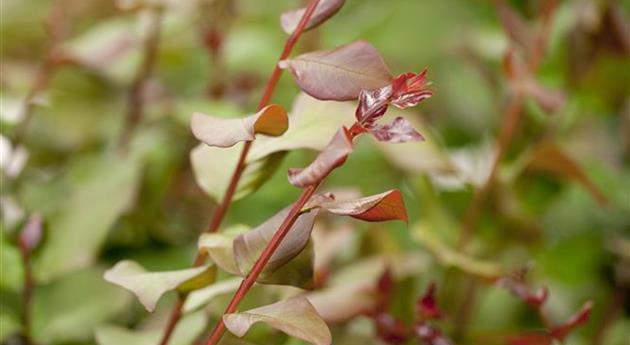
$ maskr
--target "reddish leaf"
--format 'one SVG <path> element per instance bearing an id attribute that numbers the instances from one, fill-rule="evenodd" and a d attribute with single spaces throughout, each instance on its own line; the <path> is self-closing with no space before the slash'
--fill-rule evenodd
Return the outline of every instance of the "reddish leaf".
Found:
<path id="1" fill-rule="evenodd" d="M 427 70 L 426 68 L 422 72 L 417 74 L 413 73 L 404 73 L 395 78 L 392 83 L 392 89 L 391 104 L 401 109 L 403 109 L 414 106 L 423 100 L 432 96 L 432 91 L 427 88 L 429 84 L 426 82 Z"/>
<path id="2" fill-rule="evenodd" d="M 398 116 L 392 123 L 384 125 L 376 125 L 368 131 L 378 140 L 383 142 L 398 143 L 424 141 L 424 137 L 414 129 L 412 124 L 407 119 Z"/>
<path id="3" fill-rule="evenodd" d="M 374 321 L 376 324 L 377 334 L 379 338 L 383 340 L 388 344 L 400 344 L 405 343 L 409 335 L 406 325 L 400 320 L 387 313 L 379 313 L 374 317 Z"/>
<path id="4" fill-rule="evenodd" d="M 421 319 L 437 319 L 441 318 L 443 314 L 437 303 L 435 294 L 436 290 L 436 286 L 435 282 L 432 282 L 423 296 L 418 300 L 416 305 L 417 313 Z"/>
<path id="5" fill-rule="evenodd" d="M 561 341 L 570 333 L 576 328 L 584 324 L 588 321 L 589 316 L 593 306 L 593 301 L 587 301 L 577 313 L 564 323 L 558 326 L 553 327 L 550 331 L 550 334 L 555 338 Z"/>
<path id="6" fill-rule="evenodd" d="M 19 240 L 20 246 L 28 252 L 32 251 L 33 249 L 37 247 L 41 240 L 43 231 L 43 219 L 41 215 L 37 214 L 33 214 L 28 220 L 24 226 L 19 236 Z"/>
<path id="7" fill-rule="evenodd" d="M 503 287 L 509 290 L 517 297 L 524 301 L 534 309 L 538 309 L 547 300 L 548 294 L 548 290 L 544 287 L 535 292 L 527 285 L 526 278 L 526 270 L 521 270 L 514 274 L 500 278 L 497 282 L 497 286 Z"/>
<path id="8" fill-rule="evenodd" d="M 508 339 L 508 345 L 553 345 L 553 337 L 546 333 L 528 333 L 516 336 Z"/>
<path id="9" fill-rule="evenodd" d="M 292 59 L 280 61 L 279 66 L 284 69 L 288 69 L 302 90 L 314 97 L 323 100 L 335 100 L 339 101 L 356 99 L 362 90 L 372 90 L 387 86 L 392 79 L 390 72 L 376 49 L 370 44 L 365 41 L 359 41 L 331 50 L 317 51 L 304 54 Z"/>
<path id="10" fill-rule="evenodd" d="M 526 22 L 524 18 L 504 1 L 499 1 L 498 6 L 498 12 L 499 18 L 506 32 L 512 40 L 523 46 L 529 53 L 533 49 L 536 39 L 536 35 L 529 23 Z"/>
<path id="11" fill-rule="evenodd" d="M 191 120 L 191 129 L 196 138 L 210 146 L 223 147 L 230 147 L 241 141 L 251 141 L 255 139 L 255 134 L 259 133 L 271 136 L 281 136 L 288 128 L 288 115 L 282 106 L 278 105 L 268 105 L 257 113 L 244 118 L 233 119 L 219 118 L 206 115 L 199 113 L 194 113 Z"/>
<path id="12" fill-rule="evenodd" d="M 331 213 L 339 215 L 347 215 L 365 221 L 377 221 L 398 220 L 407 221 L 408 219 L 402 195 L 399 190 L 392 190 L 375 195 L 353 200 L 344 201 L 326 200 L 317 205 Z"/>
<path id="13" fill-rule="evenodd" d="M 313 14 L 304 29 L 306 31 L 314 28 L 318 26 L 338 12 L 344 4 L 346 0 L 320 0 Z M 306 9 L 302 8 L 300 9 L 286 12 L 281 15 L 281 26 L 286 33 L 290 34 L 294 31 L 301 19 Z"/>
<path id="14" fill-rule="evenodd" d="M 376 312 L 380 313 L 386 311 L 390 303 L 391 297 L 393 291 L 394 285 L 393 275 L 390 267 L 388 265 L 379 279 L 377 283 L 377 299 Z"/>
<path id="15" fill-rule="evenodd" d="M 365 128 L 369 128 L 373 126 L 377 120 L 383 116 L 387 110 L 392 93 L 392 88 L 390 84 L 381 88 L 370 90 L 362 90 L 359 97 L 359 104 L 356 110 L 355 115 L 357 122 Z"/>
<path id="16" fill-rule="evenodd" d="M 426 322 L 417 322 L 413 329 L 414 335 L 419 339 L 421 344 L 426 345 L 451 345 L 452 343 L 449 339 L 444 336 L 440 330 Z"/>
<path id="17" fill-rule="evenodd" d="M 577 162 L 558 147 L 558 146 L 551 142 L 544 142 L 535 149 L 531 157 L 528 167 L 535 170 L 547 172 L 574 180 L 584 186 L 591 194 L 594 199 L 601 205 L 605 205 L 609 202 L 606 197 L 592 181 Z"/>
<path id="18" fill-rule="evenodd" d="M 351 153 L 353 148 L 352 144 L 352 140 L 347 129 L 344 127 L 340 129 L 327 146 L 309 166 L 303 169 L 293 168 L 289 169 L 288 178 L 291 184 L 298 187 L 304 187 L 318 183 L 324 178 L 333 170 L 339 166 L 342 165 L 349 153 Z"/>

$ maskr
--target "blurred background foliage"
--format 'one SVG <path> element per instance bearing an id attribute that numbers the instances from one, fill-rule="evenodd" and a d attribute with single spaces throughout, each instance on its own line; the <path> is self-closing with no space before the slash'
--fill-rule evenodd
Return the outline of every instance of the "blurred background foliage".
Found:
<path id="1" fill-rule="evenodd" d="M 188 268 L 196 251 L 196 239 L 207 224 L 215 203 L 197 186 L 188 155 L 196 144 L 188 125 L 192 111 L 240 117 L 254 108 L 286 38 L 278 23 L 281 12 L 303 5 L 301 1 L 219 0 L 174 5 L 165 9 L 156 65 L 145 91 L 146 109 L 126 155 L 116 155 L 130 85 L 143 57 L 139 43 L 147 28 L 147 15 L 137 11 L 120 11 L 110 0 L 2 0 L 1 37 L 2 210 L 0 300 L 0 338 L 4 344 L 20 344 L 22 268 L 16 237 L 29 214 L 40 213 L 44 220 L 44 240 L 34 252 L 33 337 L 37 344 L 95 344 L 94 331 L 112 324 L 141 329 L 160 328 L 175 296 L 162 300 L 155 315 L 148 315 L 128 293 L 102 280 L 102 271 L 124 257 L 135 260 L 151 270 Z M 566 104 L 549 116 L 534 102 L 527 100 L 518 130 L 499 171 L 497 184 L 487 199 L 467 253 L 507 271 L 530 265 L 532 285 L 549 287 L 550 299 L 546 307 L 553 320 L 564 320 L 589 298 L 596 303 L 589 323 L 569 338 L 567 344 L 630 345 L 630 26 L 628 1 L 561 0 L 553 19 L 548 48 L 536 77 L 543 84 L 566 92 Z M 439 300 L 449 317 L 444 321 L 444 330 L 459 344 L 494 344 L 500 334 L 540 328 L 540 323 L 525 304 L 491 284 L 482 283 L 439 260 L 426 238 L 433 238 L 448 247 L 455 247 L 459 226 L 474 194 L 475 185 L 487 170 L 503 115 L 508 89 L 501 63 L 509 42 L 492 2 L 477 0 L 348 0 L 342 10 L 322 27 L 303 36 L 298 51 L 331 48 L 363 38 L 380 50 L 394 74 L 428 68 L 436 94 L 411 115 L 431 139 L 426 143 L 387 148 L 363 138 L 346 165 L 328 178 L 325 189 L 351 188 L 367 195 L 398 187 L 403 192 L 410 218 L 409 227 L 401 223 L 371 224 L 348 220 L 323 219 L 321 227 L 352 226 L 350 240 L 337 252 L 332 271 L 365 257 L 407 251 L 427 254 L 428 266 L 397 283 L 393 309 L 397 316 L 410 321 L 416 298 L 430 281 L 437 281 Z M 225 224 L 257 225 L 294 200 L 300 191 L 286 182 L 286 169 L 306 165 L 315 155 L 308 151 L 291 151 L 271 178 L 255 193 L 232 204 Z M 609 202 L 603 207 L 583 185 L 571 179 L 527 168 L 527 158 L 537 144 L 550 139 L 576 161 Z M 34 109 L 18 150 L 10 142 L 23 120 L 25 98 L 43 69 L 55 35 L 61 37 L 52 49 L 70 55 L 73 60 L 52 71 L 46 87 L 32 97 Z M 375 343 L 371 323 L 361 318 L 332 326 L 335 344 Z M 290 109 L 298 90 L 291 77 L 284 75 L 272 100 Z M 254 343 L 299 344 L 262 326 L 247 336 Z M 510 2 L 525 18 L 535 21 L 540 1 L 514 1 Z M 448 160 L 469 174 L 463 181 L 446 181 L 440 172 Z M 256 289 L 244 305 L 259 306 L 272 297 Z M 227 300 L 219 298 L 207 311 L 211 326 Z M 201 333 L 204 323 L 192 316 L 190 328 Z M 469 312 L 459 309 L 471 293 L 474 297 Z"/>

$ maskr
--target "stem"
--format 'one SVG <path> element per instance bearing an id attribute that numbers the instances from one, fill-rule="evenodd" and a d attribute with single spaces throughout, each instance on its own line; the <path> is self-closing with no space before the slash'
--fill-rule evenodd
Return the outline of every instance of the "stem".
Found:
<path id="1" fill-rule="evenodd" d="M 267 245 L 255 263 L 251 270 L 243 280 L 225 311 L 223 315 L 235 312 L 238 305 L 253 285 L 269 260 L 272 256 L 299 216 L 300 211 L 313 194 L 318 185 L 312 185 L 305 188 L 297 201 L 293 206 L 281 225 Z M 208 339 L 206 345 L 216 345 L 221 338 L 225 330 L 225 325 L 222 318 L 221 318 Z"/>
<path id="2" fill-rule="evenodd" d="M 157 58 L 162 22 L 163 10 L 160 8 L 151 9 L 150 18 L 150 22 L 147 36 L 144 43 L 143 52 L 143 60 L 133 80 L 128 96 L 127 109 L 124 123 L 121 135 L 119 138 L 118 149 L 122 151 L 126 150 L 133 134 L 142 117 L 144 106 L 144 92 L 145 86 L 153 71 Z"/>
<path id="3" fill-rule="evenodd" d="M 27 244 L 23 241 L 19 239 L 19 248 L 24 269 L 23 276 L 24 282 L 22 292 L 22 304 L 23 334 L 28 344 L 30 344 L 31 334 L 31 306 L 33 286 L 32 270 L 30 260 L 30 251 Z"/>
<path id="4" fill-rule="evenodd" d="M 239 181 L 246 166 L 246 159 L 253 142 L 246 142 L 243 146 L 240 156 L 222 201 L 215 209 L 209 225 L 206 231 L 210 233 L 215 232 L 219 229 L 221 223 L 233 198 L 235 192 Z M 287 40 L 283 50 L 278 59 L 280 61 L 286 59 L 290 54 L 304 31 L 305 26 L 312 16 L 320 0 L 310 0 L 308 5 L 297 27 Z M 173 308 L 170 319 L 166 326 L 160 345 L 167 345 L 174 329 L 181 316 L 181 310 L 187 298 L 187 294 L 179 297 Z M 267 83 L 257 108 L 258 111 L 266 106 L 274 92 L 282 72 L 277 63 Z M 194 261 L 194 266 L 199 266 L 205 261 L 207 254 L 199 250 Z M 224 327 L 222 322 L 216 327 Z"/>

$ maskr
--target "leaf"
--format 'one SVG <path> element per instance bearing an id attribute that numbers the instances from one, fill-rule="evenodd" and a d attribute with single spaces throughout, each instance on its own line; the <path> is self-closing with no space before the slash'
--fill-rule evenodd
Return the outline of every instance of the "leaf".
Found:
<path id="1" fill-rule="evenodd" d="M 223 320 L 227 329 L 232 333 L 240 337 L 244 336 L 253 324 L 258 322 L 262 322 L 289 335 L 317 345 L 328 345 L 332 343 L 332 338 L 328 327 L 308 300 L 303 297 L 296 297 L 280 301 L 276 303 L 239 313 L 227 314 L 223 316 Z"/>
<path id="2" fill-rule="evenodd" d="M 247 159 L 248 164 L 239 183 L 233 200 L 237 200 L 255 191 L 275 172 L 287 151 L 301 149 L 322 150 L 334 134 L 347 120 L 354 110 L 354 106 L 348 103 L 320 101 L 300 93 L 295 102 L 289 118 L 289 127 L 285 134 L 279 137 L 258 137 L 251 149 Z M 233 170 L 236 165 L 242 149 L 238 147 L 222 148 L 212 147 L 201 144 L 192 150 L 190 157 L 198 185 L 215 200 L 221 200 L 229 182 Z"/>
<path id="3" fill-rule="evenodd" d="M 366 41 L 359 41 L 331 50 L 316 51 L 304 54 L 292 59 L 280 61 L 279 66 L 284 69 L 288 69 L 302 90 L 312 96 L 322 100 L 335 100 L 339 101 L 356 99 L 361 91 L 380 88 L 389 84 L 392 78 L 388 68 L 376 49 Z"/>
<path id="4" fill-rule="evenodd" d="M 342 127 L 333 138 L 328 145 L 316 158 L 309 166 L 303 169 L 291 168 L 288 172 L 288 178 L 290 183 L 298 187 L 304 187 L 318 183 L 330 173 L 330 172 L 344 163 L 347 156 L 352 152 L 353 148 L 351 136 L 346 128 Z"/>
<path id="5" fill-rule="evenodd" d="M 165 293 L 172 290 L 176 290 L 183 293 L 207 286 L 213 282 L 215 278 L 214 266 L 210 265 L 188 269 L 175 271 L 153 272 L 148 272 L 136 262 L 126 260 L 118 263 L 112 268 L 105 272 L 104 279 L 112 283 L 119 285 L 135 294 L 148 312 L 152 312 L 161 296 Z"/>
<path id="6" fill-rule="evenodd" d="M 236 277 L 217 282 L 204 288 L 193 291 L 189 294 L 183 308 L 184 312 L 187 313 L 198 309 L 207 304 L 216 297 L 220 295 L 230 293 L 237 290 L 241 282 L 240 278 Z"/>
<path id="7" fill-rule="evenodd" d="M 533 291 L 526 281 L 526 276 L 527 270 L 523 269 L 516 272 L 516 273 L 504 276 L 499 279 L 496 284 L 507 289 L 512 292 L 512 294 L 519 298 L 535 309 L 539 309 L 546 301 L 548 296 L 548 291 L 546 287 L 542 287 L 537 291 Z"/>
<path id="8" fill-rule="evenodd" d="M 87 266 L 94 261 L 110 229 L 116 221 L 133 203 L 135 198 L 137 183 L 139 181 L 143 160 L 131 154 L 123 158 L 113 155 L 84 159 L 71 166 L 67 175 L 61 179 L 71 187 L 57 202 L 58 210 L 46 216 L 48 228 L 47 237 L 41 248 L 41 252 L 34 264 L 34 272 L 37 279 L 47 280 L 72 270 Z"/>
<path id="9" fill-rule="evenodd" d="M 399 190 L 391 190 L 383 193 L 354 200 L 342 201 L 337 201 L 331 200 L 322 202 L 318 206 L 333 214 L 340 215 L 345 215 L 362 220 L 375 222 L 376 221 L 399 220 L 407 222 L 408 219 L 402 195 Z"/>
<path id="10" fill-rule="evenodd" d="M 382 142 L 399 143 L 422 141 L 424 141 L 424 137 L 414 129 L 412 124 L 406 119 L 398 116 L 392 123 L 384 125 L 376 125 L 369 131 L 376 139 Z"/>
<path id="11" fill-rule="evenodd" d="M 572 315 L 569 320 L 560 325 L 554 327 L 550 330 L 550 334 L 555 338 L 561 341 L 563 341 L 566 337 L 569 334 L 576 328 L 584 324 L 588 321 L 593 305 L 593 301 L 587 301 L 576 314 Z"/>
<path id="12" fill-rule="evenodd" d="M 254 229 L 235 238 L 234 243 L 234 257 L 239 268 L 242 273 L 246 273 L 250 271 L 254 264 L 261 254 L 268 243 L 279 228 L 290 211 L 292 206 L 288 206 L 265 222 Z M 275 271 L 290 260 L 297 256 L 308 244 L 318 210 L 314 209 L 300 215 L 288 233 L 269 260 L 265 267 L 265 272 L 271 272 Z"/>
<path id="13" fill-rule="evenodd" d="M 431 282 L 424 295 L 420 298 L 418 300 L 416 304 L 417 315 L 425 319 L 440 319 L 443 315 L 443 313 L 439 307 L 437 303 L 436 292 L 436 286 L 435 282 Z"/>
<path id="14" fill-rule="evenodd" d="M 312 29 L 320 25 L 325 21 L 337 13 L 345 3 L 345 0 L 320 0 L 320 1 L 311 17 L 304 28 L 305 31 Z M 306 9 L 305 7 L 294 11 L 288 11 L 282 14 L 280 20 L 283 30 L 288 34 L 292 34 L 299 23 Z"/>
<path id="15" fill-rule="evenodd" d="M 500 269 L 495 263 L 480 260 L 467 256 L 448 247 L 437 237 L 433 234 L 423 225 L 418 225 L 414 228 L 413 237 L 424 245 L 443 265 L 456 267 L 468 273 L 488 279 L 493 280 L 500 276 Z"/>
<path id="16" fill-rule="evenodd" d="M 158 344 L 163 334 L 163 329 L 159 328 L 144 330 L 131 330 L 117 326 L 100 326 L 95 333 L 96 342 L 100 345 L 153 345 Z M 206 317 L 203 312 L 200 312 L 184 316 L 178 323 L 170 339 L 169 344 L 174 345 L 191 345 L 200 336 L 204 329 L 207 322 Z"/>
<path id="17" fill-rule="evenodd" d="M 249 116 L 244 118 L 230 119 L 214 117 L 198 113 L 194 113 L 191 120 L 191 129 L 196 138 L 210 146 L 223 147 L 230 147 L 241 141 L 251 141 L 255 139 L 255 134 L 263 134 L 271 136 L 280 136 L 288 129 L 288 117 L 286 112 L 282 106 L 278 105 L 268 105 L 255 114 Z"/>
<path id="18" fill-rule="evenodd" d="M 258 283 L 289 285 L 305 288 L 310 287 L 313 281 L 314 251 L 310 241 L 310 233 L 302 234 L 306 240 L 306 244 L 298 243 L 296 238 L 290 233 L 284 240 L 280 247 L 289 240 L 293 243 L 302 248 L 294 257 L 289 257 L 293 254 L 283 248 L 287 262 L 280 264 L 266 265 L 257 279 Z M 219 267 L 229 273 L 243 277 L 247 275 L 253 264 L 261 252 L 251 252 L 249 247 L 236 254 L 234 238 L 249 236 L 251 238 L 256 237 L 253 241 L 261 241 L 260 233 L 254 234 L 255 229 L 250 231 L 239 229 L 239 234 L 234 231 L 218 234 L 205 234 L 200 237 L 199 248 L 207 251 L 212 261 L 216 263 Z M 270 225 L 264 231 L 266 236 L 272 236 L 277 229 Z M 252 256 L 237 263 L 236 259 L 239 255 L 250 255 Z M 260 230 L 264 224 L 256 228 Z M 263 242 L 263 249 L 267 242 Z M 299 232 L 294 235 L 301 236 Z M 311 221 L 310 227 L 314 226 Z M 291 232 L 297 230 L 293 228 Z"/>
<path id="19" fill-rule="evenodd" d="M 531 155 L 528 165 L 529 169 L 551 173 L 556 175 L 576 181 L 583 186 L 590 192 L 592 196 L 600 205 L 604 206 L 608 204 L 608 199 L 591 180 L 580 165 L 572 158 L 568 155 L 555 144 L 551 142 L 544 142 L 536 147 Z"/>
<path id="20" fill-rule="evenodd" d="M 89 343 L 95 329 L 103 323 L 123 315 L 131 300 L 129 295 L 120 289 L 102 280 L 102 270 L 91 268 L 70 273 L 47 284 L 36 286 L 33 293 L 32 310 L 32 326 L 33 344 Z"/>
<path id="21" fill-rule="evenodd" d="M 37 247 L 41 240 L 43 231 L 43 220 L 42 216 L 38 214 L 33 214 L 28 220 L 26 224 L 23 228 L 19 236 L 20 245 L 24 247 L 28 253 Z"/>

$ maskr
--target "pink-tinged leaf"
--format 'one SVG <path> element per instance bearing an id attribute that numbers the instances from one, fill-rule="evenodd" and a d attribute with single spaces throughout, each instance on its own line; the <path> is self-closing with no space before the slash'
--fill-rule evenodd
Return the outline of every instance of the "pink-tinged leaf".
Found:
<path id="1" fill-rule="evenodd" d="M 306 31 L 315 28 L 334 15 L 339 11 L 344 4 L 346 0 L 320 0 L 313 14 L 304 29 Z M 280 19 L 283 30 L 288 34 L 292 34 L 300 21 L 306 9 L 304 7 L 300 9 L 286 12 L 282 14 Z"/>
<path id="2" fill-rule="evenodd" d="M 41 240 L 43 232 L 43 219 L 41 215 L 37 214 L 33 214 L 28 220 L 24 226 L 19 236 L 20 246 L 28 252 L 30 252 L 37 247 Z"/>
<path id="3" fill-rule="evenodd" d="M 588 321 L 593 305 L 593 301 L 587 301 L 577 313 L 564 323 L 558 326 L 553 327 L 550 331 L 550 334 L 556 339 L 563 341 L 568 334 L 572 332 L 576 328 L 584 324 Z"/>
<path id="4" fill-rule="evenodd" d="M 254 229 L 238 236 L 234 239 L 233 248 L 235 260 L 240 271 L 244 274 L 248 273 L 266 246 L 280 226 L 286 217 L 292 207 L 289 206 L 284 209 Z M 315 219 L 318 213 L 318 209 L 313 209 L 300 215 L 284 239 L 274 253 L 265 267 L 265 275 L 270 275 L 275 271 L 302 252 L 309 242 Z"/>
<path id="5" fill-rule="evenodd" d="M 257 113 L 244 118 L 236 119 L 217 118 L 199 113 L 194 113 L 191 122 L 191 129 L 196 138 L 210 146 L 223 147 L 230 147 L 241 141 L 251 141 L 255 139 L 255 134 L 264 134 L 270 136 L 280 136 L 288 129 L 288 116 L 284 108 L 279 105 L 268 105 Z"/>
<path id="6" fill-rule="evenodd" d="M 319 204 L 319 207 L 326 210 L 331 213 L 339 215 L 345 215 L 362 220 L 372 222 L 394 220 L 401 220 L 407 222 L 408 219 L 402 195 L 399 190 L 391 190 L 386 192 L 358 199 L 345 201 L 328 200 Z"/>
<path id="7" fill-rule="evenodd" d="M 436 286 L 435 282 L 432 282 L 427 289 L 424 295 L 417 301 L 416 306 L 416 310 L 419 317 L 423 319 L 440 319 L 443 314 L 437 303 L 436 294 Z"/>
<path id="8" fill-rule="evenodd" d="M 388 265 L 377 282 L 377 299 L 376 312 L 378 313 L 385 312 L 388 308 L 390 304 L 393 291 L 394 287 L 394 280 L 393 273 Z"/>
<path id="9" fill-rule="evenodd" d="M 452 343 L 449 339 L 445 337 L 439 329 L 433 326 L 426 322 L 421 321 L 415 324 L 413 330 L 415 336 L 420 340 L 420 344 L 425 345 L 451 345 Z"/>
<path id="10" fill-rule="evenodd" d="M 559 147 L 555 144 L 551 142 L 544 142 L 536 147 L 532 153 L 530 162 L 528 164 L 529 169 L 550 173 L 564 178 L 568 178 L 580 184 L 588 190 L 592 196 L 599 204 L 603 206 L 608 204 L 608 199 L 592 181 L 579 164 Z"/>
<path id="11" fill-rule="evenodd" d="M 524 47 L 529 52 L 533 48 L 536 40 L 536 35 L 529 23 L 527 23 L 523 17 L 504 1 L 498 1 L 498 12 L 499 18 L 505 30 L 512 40 Z"/>
<path id="12" fill-rule="evenodd" d="M 365 41 L 359 41 L 331 50 L 317 51 L 304 54 L 292 59 L 280 61 L 279 66 L 284 69 L 288 69 L 302 90 L 312 96 L 322 100 L 335 100 L 339 101 L 356 99 L 362 90 L 368 90 L 377 89 L 388 85 L 392 79 L 391 73 L 376 49 L 370 44 Z"/>
<path id="13" fill-rule="evenodd" d="M 402 117 L 397 117 L 392 123 L 384 125 L 376 125 L 368 130 L 376 139 L 382 142 L 399 143 L 411 142 L 424 141 L 424 137 L 414 129 L 412 124 L 409 121 Z"/>
<path id="14" fill-rule="evenodd" d="M 496 282 L 498 286 L 508 289 L 511 293 L 525 302 L 533 308 L 538 309 L 546 302 L 548 295 L 548 291 L 546 287 L 543 287 L 536 291 L 533 291 L 526 281 L 526 275 L 527 271 L 524 269 L 513 274 L 502 277 Z"/>
<path id="15" fill-rule="evenodd" d="M 553 345 L 553 337 L 546 333 L 540 332 L 536 333 L 528 333 L 512 337 L 508 339 L 508 345 Z"/>
<path id="16" fill-rule="evenodd" d="M 352 140 L 347 129 L 343 126 L 337 133 L 326 147 L 309 166 L 303 169 L 293 168 L 289 169 L 288 174 L 289 182 L 295 186 L 300 187 L 304 187 L 315 184 L 327 176 L 330 172 L 344 163 L 347 157 L 353 150 Z"/>
<path id="17" fill-rule="evenodd" d="M 238 313 L 229 314 L 223 315 L 223 320 L 227 329 L 236 336 L 240 337 L 244 336 L 254 323 L 262 322 L 289 335 L 303 340 L 316 345 L 330 345 L 333 341 L 329 330 L 327 326 L 308 299 L 301 297 L 294 297 L 273 304 Z"/>
<path id="18" fill-rule="evenodd" d="M 376 328 L 377 334 L 380 339 L 384 341 L 388 344 L 402 344 L 406 342 L 409 336 L 409 332 L 406 326 L 400 319 L 396 318 L 389 314 L 384 312 L 381 312 L 374 316 L 374 321 L 376 324 Z"/>
<path id="19" fill-rule="evenodd" d="M 422 72 L 417 74 L 413 73 L 405 73 L 398 76 L 388 85 L 378 89 L 364 90 L 359 94 L 359 104 L 356 110 L 355 115 L 358 123 L 363 127 L 368 130 L 377 126 L 376 121 L 382 117 L 387 110 L 389 103 L 399 108 L 403 109 L 417 105 L 419 102 L 432 96 L 432 91 L 428 88 L 428 84 L 426 80 L 427 72 L 426 69 Z"/>
<path id="20" fill-rule="evenodd" d="M 417 74 L 413 73 L 404 73 L 395 78 L 392 82 L 392 89 L 391 104 L 399 108 L 403 109 L 417 105 L 419 102 L 432 96 L 433 94 L 432 90 L 428 89 L 428 83 L 426 79 L 427 75 L 427 69 L 425 68 L 422 72 Z"/>

